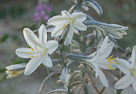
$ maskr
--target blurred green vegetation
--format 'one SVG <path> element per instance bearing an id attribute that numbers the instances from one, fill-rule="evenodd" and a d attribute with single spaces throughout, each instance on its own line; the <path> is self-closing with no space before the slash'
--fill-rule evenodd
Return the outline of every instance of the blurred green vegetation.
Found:
<path id="1" fill-rule="evenodd" d="M 0 19 L 3 19 L 10 18 L 14 19 L 22 15 L 23 14 L 25 10 L 23 6 L 21 5 L 17 5 L 15 6 L 10 6 L 6 7 L 6 5 L 4 8 L 0 9 Z"/>
<path id="2" fill-rule="evenodd" d="M 108 23 L 114 23 L 126 26 L 130 27 L 129 28 L 127 31 L 128 34 L 126 36 L 125 35 L 123 39 L 117 41 L 125 48 L 129 46 L 132 48 L 135 44 L 136 45 L 135 37 L 136 35 L 136 1 L 134 0 L 96 0 L 101 6 L 103 9 L 104 13 L 102 16 L 98 16 L 94 10 L 92 9 L 90 9 L 88 13 L 97 20 L 100 21 Z M 17 18 L 21 21 L 23 17 L 21 16 L 23 15 L 30 10 L 33 10 L 33 11 L 31 11 L 32 17 L 34 10 L 34 6 L 35 7 L 37 3 L 37 0 L 27 0 L 27 3 L 27 4 L 25 3 L 26 1 L 22 0 L 4 0 L 0 0 L 0 20 L 4 20 L 2 21 L 9 19 L 13 19 L 13 20 Z M 65 0 L 66 1 L 60 0 L 55 1 L 53 0 L 49 0 L 49 2 L 51 5 L 53 9 L 52 14 L 51 12 L 50 16 L 53 16 L 57 14 L 60 14 L 60 11 L 67 8 L 68 11 L 68 8 L 73 4 L 69 2 Z M 24 27 L 27 27 L 32 29 L 33 30 L 37 29 L 40 25 L 41 24 L 45 22 L 39 22 L 41 23 L 36 23 L 26 24 L 28 25 L 24 24 L 22 27 L 18 28 L 17 27 L 17 31 L 22 31 Z M 12 39 L 16 40 L 18 39 L 16 35 L 5 34 L 1 37 L 0 38 L 0 43 L 4 42 L 10 37 L 12 37 Z M 31 22 L 33 22 L 32 20 Z M 31 6 L 28 6 L 29 5 Z"/>
<path id="3" fill-rule="evenodd" d="M 103 8 L 104 14 L 100 17 L 97 16 L 97 18 L 104 22 L 109 23 L 114 23 L 119 24 L 124 26 L 128 26 L 127 35 L 125 35 L 123 39 L 119 40 L 116 40 L 125 48 L 129 46 L 132 48 L 135 44 L 136 46 L 136 40 L 135 42 L 136 38 L 136 0 L 96 0 L 101 6 Z"/>

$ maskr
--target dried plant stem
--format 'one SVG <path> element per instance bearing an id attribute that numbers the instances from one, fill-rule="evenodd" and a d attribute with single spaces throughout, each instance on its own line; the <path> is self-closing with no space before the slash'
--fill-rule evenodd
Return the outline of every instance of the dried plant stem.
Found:
<path id="1" fill-rule="evenodd" d="M 100 92 L 99 94 L 102 94 L 104 92 L 105 88 L 106 87 L 103 87 Z"/>
<path id="2" fill-rule="evenodd" d="M 72 80 L 70 84 L 71 84 L 79 77 L 84 73 L 87 71 L 82 71 L 81 73 L 74 78 Z"/>
<path id="3" fill-rule="evenodd" d="M 97 88 L 94 83 L 90 73 L 88 73 L 89 76 L 94 87 L 97 93 L 100 94 L 99 90 Z"/>
<path id="4" fill-rule="evenodd" d="M 89 50 L 84 53 L 84 55 L 86 55 L 91 52 L 92 52 L 92 51 L 100 41 L 101 39 L 101 35 L 98 39 Z"/>
<path id="5" fill-rule="evenodd" d="M 121 94 L 122 90 L 116 90 L 116 94 Z"/>

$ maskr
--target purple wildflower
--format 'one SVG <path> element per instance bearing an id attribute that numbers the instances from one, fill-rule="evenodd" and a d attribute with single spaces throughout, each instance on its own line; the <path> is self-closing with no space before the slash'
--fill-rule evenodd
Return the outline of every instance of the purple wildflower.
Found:
<path id="1" fill-rule="evenodd" d="M 38 0 L 38 4 L 35 8 L 34 11 L 35 9 L 34 17 L 33 17 L 35 22 L 37 22 L 41 20 L 43 20 L 47 22 L 49 18 L 49 16 L 47 15 L 50 11 L 51 12 L 52 9 L 49 4 L 44 4 L 40 1 L 42 0 Z"/>
<path id="2" fill-rule="evenodd" d="M 52 10 L 49 4 L 47 4 L 46 3 L 45 8 L 48 12 L 52 12 L 50 11 Z"/>

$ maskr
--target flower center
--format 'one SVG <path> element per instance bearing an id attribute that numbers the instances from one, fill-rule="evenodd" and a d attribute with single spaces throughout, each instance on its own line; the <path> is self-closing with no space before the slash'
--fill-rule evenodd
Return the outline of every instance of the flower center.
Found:
<path id="1" fill-rule="evenodd" d="M 136 69 L 133 69 L 129 70 L 131 74 L 135 79 L 136 77 Z"/>
<path id="2" fill-rule="evenodd" d="M 41 51 L 44 52 L 45 55 L 48 51 L 48 49 L 47 48 L 43 48 L 45 49 Z M 29 58 L 38 57 L 40 55 L 34 55 L 36 56 L 33 55 L 31 56 L 29 56 Z M 35 46 L 35 50 L 38 54 L 38 52 L 40 52 L 37 48 L 36 44 Z M 26 54 L 32 54 L 32 52 L 26 52 Z M 31 47 L 30 47 L 33 52 L 34 50 L 32 47 Z"/>
<path id="3" fill-rule="evenodd" d="M 107 58 L 108 62 L 107 66 L 108 66 L 109 69 L 115 70 L 115 68 L 113 68 L 111 64 L 116 64 L 118 63 L 112 61 L 116 59 L 111 57 L 113 57 L 113 55 L 111 55 L 111 56 Z"/>
<path id="4" fill-rule="evenodd" d="M 75 18 L 70 18 L 72 24 L 73 23 L 75 22 Z"/>

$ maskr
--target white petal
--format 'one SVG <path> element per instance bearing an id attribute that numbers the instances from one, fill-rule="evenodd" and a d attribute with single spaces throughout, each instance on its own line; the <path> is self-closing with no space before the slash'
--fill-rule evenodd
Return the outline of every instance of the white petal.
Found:
<path id="1" fill-rule="evenodd" d="M 49 19 L 47 24 L 55 26 L 61 26 L 67 23 L 68 23 L 69 19 L 63 16 L 58 15 L 60 16 L 55 16 Z"/>
<path id="2" fill-rule="evenodd" d="M 122 39 L 123 37 L 122 33 L 119 32 L 121 31 L 105 31 L 107 32 L 114 38 L 118 39 Z"/>
<path id="3" fill-rule="evenodd" d="M 78 30 L 74 28 L 74 32 L 79 35 L 79 31 Z"/>
<path id="4" fill-rule="evenodd" d="M 34 49 L 36 45 L 38 47 L 36 48 L 41 48 L 42 47 L 37 36 L 28 28 L 24 28 L 23 32 L 25 40 L 26 40 L 27 44 L 33 48 Z"/>
<path id="5" fill-rule="evenodd" d="M 61 11 L 62 16 L 66 17 L 67 18 L 71 18 L 71 14 L 65 10 Z"/>
<path id="6" fill-rule="evenodd" d="M 26 66 L 25 70 L 24 75 L 27 75 L 25 76 L 29 75 L 35 71 L 42 62 L 43 58 L 43 56 L 41 55 L 37 57 L 31 59 Z"/>
<path id="7" fill-rule="evenodd" d="M 80 12 L 77 12 L 73 14 L 77 21 L 82 22 L 86 20 L 86 15 L 84 13 Z"/>
<path id="8" fill-rule="evenodd" d="M 76 21 L 75 20 L 75 25 L 76 29 L 83 31 L 86 31 L 87 29 L 87 28 L 82 22 Z"/>
<path id="9" fill-rule="evenodd" d="M 101 46 L 101 49 L 105 49 L 108 44 L 109 38 L 110 37 L 106 36 Z"/>
<path id="10" fill-rule="evenodd" d="M 85 11 L 89 11 L 89 7 L 85 5 L 81 5 L 81 6 Z"/>
<path id="11" fill-rule="evenodd" d="M 52 32 L 54 30 L 55 26 L 48 26 L 47 24 L 46 28 L 47 32 Z"/>
<path id="12" fill-rule="evenodd" d="M 29 58 L 30 56 L 34 56 L 40 54 L 37 52 L 32 51 L 32 49 L 28 48 L 17 48 L 19 49 L 15 49 L 17 50 L 15 51 L 17 56 L 21 57 L 22 58 Z"/>
<path id="13" fill-rule="evenodd" d="M 133 77 L 132 86 L 136 93 L 136 78 Z"/>
<path id="14" fill-rule="evenodd" d="M 47 42 L 46 46 L 48 50 L 48 53 L 51 54 L 58 48 L 58 42 L 54 40 L 51 40 Z"/>
<path id="15" fill-rule="evenodd" d="M 52 37 L 56 37 L 61 35 L 64 29 L 63 30 L 63 26 L 56 26 L 51 33 L 51 34 Z"/>
<path id="16" fill-rule="evenodd" d="M 70 28 L 66 37 L 66 41 L 65 39 L 64 44 L 66 46 L 70 44 L 74 34 L 74 29 L 73 25 L 70 24 Z"/>
<path id="17" fill-rule="evenodd" d="M 131 61 L 133 69 L 134 68 L 136 68 L 136 46 L 133 47 L 132 55 L 131 59 L 133 59 Z"/>
<path id="18" fill-rule="evenodd" d="M 108 62 L 108 60 L 106 59 L 98 59 L 100 60 L 97 59 L 98 66 L 103 69 L 110 69 L 108 67 L 110 66 L 107 66 Z"/>
<path id="19" fill-rule="evenodd" d="M 25 68 L 27 63 L 23 63 L 19 64 L 16 64 L 8 66 L 5 68 L 8 69 L 9 71 L 13 70 L 17 70 Z"/>
<path id="20" fill-rule="evenodd" d="M 102 84 L 107 88 L 109 87 L 108 82 L 104 74 L 100 68 L 99 71 L 99 75 L 98 73 L 99 77 L 99 78 Z"/>
<path id="21" fill-rule="evenodd" d="M 117 62 L 117 66 L 122 72 L 126 74 L 130 73 L 130 71 L 129 71 L 132 67 L 130 63 L 127 61 L 123 59 L 116 59 L 115 61 Z"/>
<path id="22" fill-rule="evenodd" d="M 39 29 L 39 38 L 42 45 L 45 46 L 45 44 L 47 41 L 47 34 L 46 27 L 43 25 L 41 25 Z"/>
<path id="23" fill-rule="evenodd" d="M 106 45 L 106 47 L 104 49 L 100 48 L 100 50 L 99 57 L 102 58 L 107 58 L 111 53 L 113 49 L 113 45 L 114 47 L 113 43 L 108 43 L 108 45 Z"/>
<path id="24" fill-rule="evenodd" d="M 43 58 L 42 62 L 43 64 L 44 65 L 48 67 L 52 67 L 53 65 L 50 57 L 46 54 Z"/>
<path id="25" fill-rule="evenodd" d="M 115 84 L 115 88 L 118 89 L 124 89 L 128 87 L 132 82 L 132 78 L 130 74 L 128 74 L 124 76 Z"/>
<path id="26" fill-rule="evenodd" d="M 97 78 L 99 74 L 99 70 L 98 65 L 99 64 L 95 63 L 93 65 L 92 63 L 93 67 L 92 67 L 95 71 L 95 77 Z"/>

